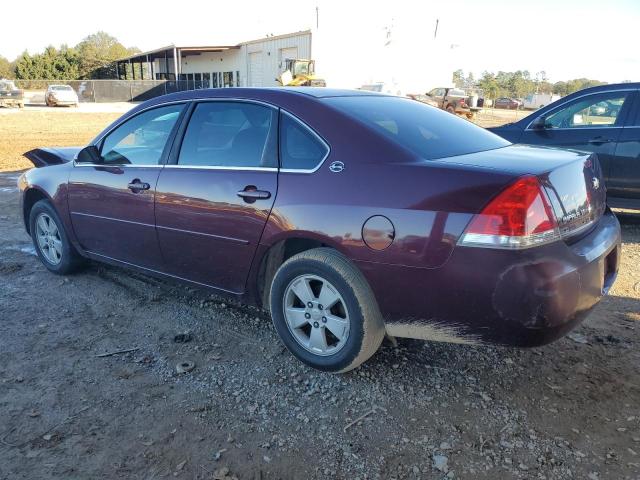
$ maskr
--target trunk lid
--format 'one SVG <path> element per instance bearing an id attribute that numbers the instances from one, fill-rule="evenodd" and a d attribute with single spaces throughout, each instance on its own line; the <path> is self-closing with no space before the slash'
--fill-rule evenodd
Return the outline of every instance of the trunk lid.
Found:
<path id="1" fill-rule="evenodd" d="M 72 161 L 78 153 L 83 147 L 44 147 L 31 150 L 22 155 L 32 162 L 36 168 L 65 163 Z"/>
<path id="2" fill-rule="evenodd" d="M 513 145 L 504 148 L 436 160 L 441 163 L 462 165 L 514 174 L 515 176 L 534 175 L 539 179 L 548 196 L 556 217 L 562 237 L 566 239 L 579 234 L 601 217 L 606 208 L 606 190 L 601 167 L 595 154 L 544 147 L 537 147 L 521 145 Z M 478 205 L 479 210 L 484 206 Z"/>
<path id="3" fill-rule="evenodd" d="M 561 235 L 565 238 L 580 234 L 602 216 L 606 208 L 606 190 L 601 167 L 596 155 L 591 154 L 582 159 L 561 166 L 539 177 L 548 196 L 557 219 Z"/>

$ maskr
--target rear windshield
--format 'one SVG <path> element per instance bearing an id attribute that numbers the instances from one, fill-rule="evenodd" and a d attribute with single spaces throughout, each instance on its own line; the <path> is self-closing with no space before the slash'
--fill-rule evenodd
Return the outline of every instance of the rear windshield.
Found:
<path id="1" fill-rule="evenodd" d="M 500 137 L 457 116 L 413 100 L 389 96 L 363 96 L 359 97 L 335 97 L 324 100 L 342 112 L 362 122 L 393 141 L 403 146 L 421 158 L 432 159 L 461 155 L 504 147 L 511 144 Z"/>
<path id="2" fill-rule="evenodd" d="M 59 86 L 51 86 L 52 91 L 53 90 L 60 91 L 68 91 L 73 89 L 69 86 L 63 85 Z"/>

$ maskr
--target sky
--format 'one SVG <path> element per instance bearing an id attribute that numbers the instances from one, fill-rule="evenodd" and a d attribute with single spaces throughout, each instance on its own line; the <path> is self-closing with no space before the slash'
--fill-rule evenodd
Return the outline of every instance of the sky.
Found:
<path id="1" fill-rule="evenodd" d="M 285 2 L 270 2 L 262 0 L 238 0 L 233 2 L 192 0 L 183 4 L 174 1 L 156 0 L 152 2 L 113 0 L 97 3 L 80 0 L 66 0 L 53 7 L 50 1 L 30 1 L 28 10 L 39 14 L 20 16 L 23 21 L 3 22 L 0 32 L 0 55 L 12 60 L 26 50 L 34 54 L 50 45 L 75 45 L 89 34 L 102 30 L 114 36 L 126 46 L 135 46 L 144 51 L 172 44 L 183 45 L 235 44 L 241 41 L 313 28 L 313 55 L 316 59 L 318 74 L 325 68 L 330 85 L 332 77 L 345 83 L 363 81 L 380 81 L 389 71 L 400 72 L 407 78 L 414 72 L 426 81 L 429 72 L 460 69 L 478 76 L 484 71 L 528 69 L 532 74 L 543 70 L 551 81 L 585 77 L 610 82 L 629 80 L 640 81 L 640 43 L 636 40 L 640 21 L 640 0 L 400 0 L 379 2 L 374 0 L 300 0 Z M 435 42 L 433 36 L 437 19 L 438 32 Z"/>

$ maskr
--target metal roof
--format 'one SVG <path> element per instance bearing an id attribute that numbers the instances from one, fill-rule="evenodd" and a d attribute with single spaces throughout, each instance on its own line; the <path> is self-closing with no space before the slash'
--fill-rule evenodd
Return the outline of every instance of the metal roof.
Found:
<path id="1" fill-rule="evenodd" d="M 163 47 L 135 54 L 115 60 L 117 62 L 139 59 L 143 59 L 147 56 L 155 56 L 161 53 L 172 51 L 175 49 L 181 52 L 187 52 L 190 54 L 198 54 L 206 52 L 220 52 L 240 48 L 244 45 L 285 38 L 307 34 L 311 33 L 310 29 L 286 34 L 274 36 L 268 36 L 254 40 L 247 41 L 234 45 L 206 46 L 177 46 L 173 44 Z"/>

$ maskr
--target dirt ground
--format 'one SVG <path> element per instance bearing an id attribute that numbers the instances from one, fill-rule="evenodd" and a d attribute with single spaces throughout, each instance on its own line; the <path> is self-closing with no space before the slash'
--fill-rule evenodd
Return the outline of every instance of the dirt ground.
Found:
<path id="1" fill-rule="evenodd" d="M 15 171 L 29 168 L 33 165 L 21 155 L 31 149 L 43 146 L 68 146 L 85 145 L 109 124 L 122 115 L 124 110 L 117 104 L 111 108 L 103 108 L 97 111 L 92 111 L 93 104 L 86 107 L 82 104 L 80 108 L 66 107 L 53 108 L 41 107 L 28 107 L 22 111 L 15 109 L 0 108 L 0 172 Z"/>
<path id="2" fill-rule="evenodd" d="M 0 479 L 176 478 L 193 479 L 366 479 L 640 479 L 640 342 L 640 214 L 620 214 L 624 240 L 620 275 L 610 294 L 572 335 L 546 347 L 526 350 L 450 345 L 400 339 L 397 347 L 385 342 L 379 353 L 357 371 L 338 376 L 318 373 L 297 362 L 282 346 L 266 314 L 191 288 L 95 263 L 82 272 L 66 278 L 49 274 L 37 259 L 17 210 L 16 172 L 0 173 Z M 5 170 L 22 167 L 18 154 L 37 145 L 83 143 L 118 114 L 26 112 L 0 117 L 0 165 Z M 196 364 L 192 372 L 176 374 L 176 365 L 187 361 Z M 100 354 L 135 349 L 106 357 Z"/>

